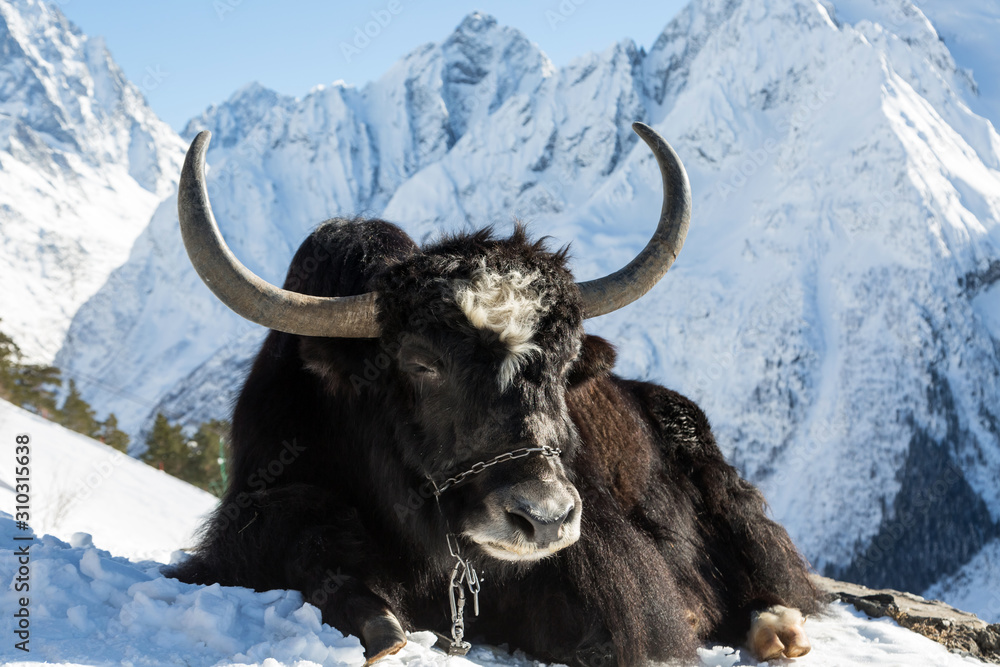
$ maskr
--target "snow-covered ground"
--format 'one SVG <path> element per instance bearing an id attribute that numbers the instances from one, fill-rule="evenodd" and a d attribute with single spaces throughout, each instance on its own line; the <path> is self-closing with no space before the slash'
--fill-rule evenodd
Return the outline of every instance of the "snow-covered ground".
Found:
<path id="1" fill-rule="evenodd" d="M 0 546 L 0 610 L 0 662 L 13 665 L 176 664 L 199 665 L 363 665 L 364 659 L 360 642 L 322 623 L 319 611 L 292 591 L 256 592 L 242 588 L 191 585 L 163 577 L 159 571 L 173 551 L 189 545 L 192 533 L 215 503 L 211 496 L 152 468 L 0 400 L 0 457 Z M 949 653 L 944 647 L 885 620 L 872 621 L 839 603 L 807 622 L 814 652 L 795 662 L 804 666 L 851 665 L 969 665 L 981 663 Z M 467 658 L 449 658 L 431 648 L 435 638 L 431 632 L 416 632 L 403 652 L 384 661 L 383 665 L 504 665 L 520 667 L 536 664 L 523 655 L 478 645 Z M 35 532 L 20 530 L 11 515 L 15 435 L 31 435 L 31 511 Z M 759 664 L 747 658 L 745 649 L 712 646 L 701 649 L 699 665 L 717 667 Z M 22 596 L 30 598 L 30 654 L 15 649 L 15 612 Z M 14 549 L 30 543 L 30 592 L 15 591 L 19 562 Z M 14 540 L 34 534 L 34 541 Z"/>
<path id="2" fill-rule="evenodd" d="M 50 534 L 72 542 L 77 531 L 91 535 L 95 544 L 119 556 L 137 560 L 152 559 L 166 563 L 173 551 L 192 545 L 194 532 L 217 503 L 214 496 L 98 442 L 57 425 L 4 401 L 0 401 L 0 508 L 12 514 L 15 503 L 15 435 L 30 435 L 30 524 L 39 535 Z M 8 539 L 0 549 L 11 545 Z"/>

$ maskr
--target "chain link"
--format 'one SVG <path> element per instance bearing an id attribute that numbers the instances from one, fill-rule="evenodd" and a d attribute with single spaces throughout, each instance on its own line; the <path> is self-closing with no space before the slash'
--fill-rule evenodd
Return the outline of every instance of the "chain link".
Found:
<path id="1" fill-rule="evenodd" d="M 449 532 L 446 536 L 449 552 L 456 560 L 449 583 L 449 601 L 451 613 L 451 638 L 436 632 L 438 639 L 435 646 L 449 655 L 466 655 L 471 648 L 471 644 L 464 640 L 465 631 L 464 616 L 466 601 L 465 588 L 472 594 L 474 615 L 479 616 L 479 594 L 481 587 L 481 580 L 472 563 L 461 555 L 458 536 Z M 446 480 L 439 486 L 428 476 L 436 498 L 453 486 L 461 483 L 469 477 L 480 473 L 493 466 L 506 461 L 522 458 L 537 453 L 547 457 L 557 457 L 561 455 L 561 449 L 548 446 L 517 449 L 500 455 L 488 461 L 475 463 L 470 469 Z"/>
<path id="2" fill-rule="evenodd" d="M 464 614 L 466 603 L 465 589 L 468 588 L 473 600 L 473 611 L 475 616 L 479 616 L 479 594 L 481 587 L 481 580 L 472 562 L 462 557 L 457 535 L 449 533 L 446 537 L 450 554 L 457 560 L 452 571 L 449 586 L 449 600 L 451 612 L 451 639 L 437 632 L 438 640 L 435 645 L 449 655 L 466 655 L 471 648 L 471 644 L 464 640 L 465 631 Z"/>
<path id="3" fill-rule="evenodd" d="M 460 484 L 469 477 L 482 473 L 490 467 L 511 460 L 523 458 L 536 452 L 550 458 L 561 456 L 561 449 L 547 446 L 523 448 L 501 454 L 488 461 L 475 463 L 467 470 L 453 477 L 449 478 L 439 485 L 429 478 L 434 489 L 434 495 L 439 496 L 453 486 Z"/>

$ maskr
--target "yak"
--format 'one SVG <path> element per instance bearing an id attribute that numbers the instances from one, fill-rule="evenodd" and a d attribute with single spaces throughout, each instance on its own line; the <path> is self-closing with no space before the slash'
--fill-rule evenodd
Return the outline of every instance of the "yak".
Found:
<path id="1" fill-rule="evenodd" d="M 319 225 L 297 250 L 281 290 L 247 270 L 226 247 L 212 213 L 204 175 L 209 132 L 198 134 L 187 154 L 178 193 L 179 218 L 189 258 L 208 287 L 237 314 L 271 329 L 245 380 L 232 414 L 230 484 L 192 555 L 171 573 L 185 582 L 299 590 L 331 626 L 360 638 L 368 664 L 401 650 L 412 630 L 438 630 L 443 650 L 461 653 L 469 648 L 465 638 L 522 650 L 537 659 L 577 665 L 632 665 L 691 656 L 704 640 L 748 645 L 759 659 L 800 656 L 811 650 L 802 623 L 820 604 L 806 564 L 783 528 L 768 517 L 762 494 L 724 460 L 704 413 L 686 397 L 656 384 L 619 378 L 612 372 L 616 352 L 609 342 L 584 332 L 583 320 L 612 312 L 641 297 L 664 275 L 684 243 L 692 202 L 686 172 L 672 148 L 649 126 L 637 122 L 632 127 L 651 149 L 662 173 L 663 205 L 655 235 L 631 263 L 609 276 L 577 284 L 567 266 L 567 252 L 531 239 L 519 223 L 506 239 L 491 230 L 450 235 L 421 248 L 394 224 L 378 219 L 333 219 Z"/>

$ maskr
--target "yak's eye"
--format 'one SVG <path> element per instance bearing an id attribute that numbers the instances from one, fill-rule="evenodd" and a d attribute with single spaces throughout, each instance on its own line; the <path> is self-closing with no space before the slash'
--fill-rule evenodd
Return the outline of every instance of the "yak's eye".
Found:
<path id="1" fill-rule="evenodd" d="M 423 381 L 436 380 L 441 376 L 440 360 L 428 351 L 420 350 L 415 350 L 402 354 L 400 360 L 400 368 L 413 378 Z"/>
<path id="2" fill-rule="evenodd" d="M 427 379 L 438 376 L 439 374 L 438 369 L 433 365 L 422 362 L 415 361 L 404 364 L 404 370 L 411 375 L 415 377 Z"/>

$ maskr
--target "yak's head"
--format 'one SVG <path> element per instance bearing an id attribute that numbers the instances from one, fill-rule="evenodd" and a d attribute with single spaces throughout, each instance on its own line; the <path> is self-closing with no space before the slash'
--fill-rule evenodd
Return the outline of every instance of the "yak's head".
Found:
<path id="1" fill-rule="evenodd" d="M 393 372 L 388 381 L 412 420 L 415 434 L 400 453 L 411 467 L 429 480 L 426 490 L 435 494 L 450 525 L 490 556 L 505 560 L 536 560 L 575 542 L 579 536 L 581 501 L 562 464 L 576 454 L 579 439 L 569 416 L 565 398 L 571 369 L 579 356 L 583 336 L 581 294 L 564 264 L 564 254 L 548 252 L 541 244 L 529 244 L 520 228 L 508 239 L 493 239 L 488 232 L 456 237 L 417 252 L 382 272 L 377 281 L 381 346 L 392 359 Z M 520 456 L 478 468 L 510 452 Z"/>
<path id="2" fill-rule="evenodd" d="M 488 556 L 505 561 L 535 561 L 572 544 L 580 537 L 581 499 L 567 470 L 581 443 L 569 414 L 565 395 L 587 363 L 582 323 L 585 318 L 606 314 L 639 298 L 663 276 L 681 248 L 689 223 L 690 195 L 686 175 L 674 151 L 650 128 L 637 122 L 633 127 L 652 149 L 663 177 L 664 203 L 659 224 L 651 241 L 631 263 L 611 276 L 577 284 L 565 266 L 565 254 L 528 242 L 521 227 L 508 239 L 497 239 L 487 232 L 453 237 L 425 249 L 414 251 L 380 271 L 373 281 L 374 292 L 350 297 L 316 297 L 276 288 L 249 272 L 226 248 L 211 213 L 203 173 L 209 133 L 200 133 L 189 150 L 179 188 L 179 213 L 185 244 L 196 270 L 213 292 L 239 315 L 273 329 L 312 338 L 377 338 L 382 371 L 377 380 L 378 390 L 402 408 L 405 420 L 399 455 L 407 467 L 426 478 L 450 526 Z"/>

